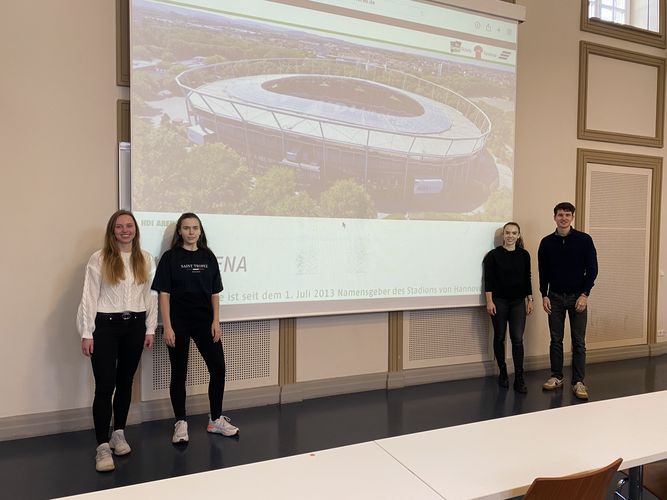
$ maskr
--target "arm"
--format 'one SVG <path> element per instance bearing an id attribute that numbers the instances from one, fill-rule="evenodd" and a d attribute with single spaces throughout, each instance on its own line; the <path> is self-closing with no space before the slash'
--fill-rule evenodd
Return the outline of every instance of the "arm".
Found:
<path id="1" fill-rule="evenodd" d="M 157 293 L 150 288 L 155 274 L 155 262 L 153 258 L 150 254 L 144 254 L 148 261 L 147 263 L 150 267 L 149 277 L 144 285 L 144 302 L 146 309 L 146 330 L 144 346 L 145 349 L 150 349 L 154 342 L 154 336 L 157 323 L 158 297 Z"/>
<path id="2" fill-rule="evenodd" d="M 213 339 L 214 343 L 219 341 L 221 337 L 221 330 L 219 316 L 219 294 L 216 293 L 211 296 L 211 300 L 213 311 L 213 319 L 211 327 L 211 332 Z"/>
<path id="3" fill-rule="evenodd" d="M 496 308 L 492 298 L 492 292 L 485 292 L 486 306 L 487 313 L 492 316 L 496 315 Z"/>
<path id="4" fill-rule="evenodd" d="M 547 314 L 551 314 L 551 307 L 550 300 L 548 297 L 548 287 L 549 283 L 548 278 L 548 273 L 547 252 L 545 243 L 546 237 L 541 240 L 538 250 L 538 268 L 540 292 L 542 296 L 543 305 L 543 309 Z"/>
<path id="5" fill-rule="evenodd" d="M 101 281 L 101 263 L 100 254 L 97 252 L 91 256 L 86 267 L 81 301 L 77 313 L 76 323 L 78 332 L 81 336 L 82 340 L 81 348 L 84 355 L 89 357 L 93 352 L 94 348 L 93 333 L 95 326 L 95 317 L 97 313 L 97 305 L 100 293 Z"/>
<path id="6" fill-rule="evenodd" d="M 585 288 L 577 299 L 575 306 L 576 311 L 583 312 L 587 307 L 588 296 L 593 286 L 598 273 L 597 253 L 591 237 L 587 235 L 588 238 L 585 256 L 585 275 L 584 288 Z"/>
<path id="7" fill-rule="evenodd" d="M 529 315 L 533 312 L 533 298 L 532 293 L 531 270 L 531 263 L 530 254 L 524 250 L 525 254 L 525 284 L 524 282 L 526 297 L 526 314 Z"/>
<path id="8" fill-rule="evenodd" d="M 496 314 L 496 308 L 493 299 L 493 293 L 495 282 L 494 283 L 495 263 L 493 258 L 492 249 L 485 257 L 483 261 L 484 283 L 486 306 L 487 313 L 492 316 Z"/>
<path id="9" fill-rule="evenodd" d="M 163 325 L 163 336 L 165 343 L 168 347 L 175 347 L 175 333 L 172 327 L 170 319 L 170 294 L 166 292 L 159 292 L 159 302 L 161 317 Z"/>

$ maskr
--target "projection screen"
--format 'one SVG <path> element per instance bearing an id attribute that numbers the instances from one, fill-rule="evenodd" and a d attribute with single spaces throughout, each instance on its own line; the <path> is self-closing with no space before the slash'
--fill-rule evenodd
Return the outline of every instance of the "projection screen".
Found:
<path id="1" fill-rule="evenodd" d="M 132 207 L 139 221 L 143 246 L 157 256 L 167 249 L 179 213 L 192 210 L 201 216 L 210 246 L 218 258 L 225 288 L 221 295 L 222 320 L 234 320 L 481 305 L 481 260 L 493 246 L 495 230 L 512 217 L 517 22 L 431 2 L 404 0 L 196 0 L 162 1 L 132 0 L 131 11 Z"/>

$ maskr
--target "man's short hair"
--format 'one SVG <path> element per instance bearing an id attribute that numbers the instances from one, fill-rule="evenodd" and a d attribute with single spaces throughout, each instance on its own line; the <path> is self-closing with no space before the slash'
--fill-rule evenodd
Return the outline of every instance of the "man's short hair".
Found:
<path id="1" fill-rule="evenodd" d="M 553 212 L 555 217 L 560 209 L 561 211 L 570 212 L 574 215 L 576 209 L 574 205 L 572 203 L 568 202 L 559 202 L 554 208 Z"/>

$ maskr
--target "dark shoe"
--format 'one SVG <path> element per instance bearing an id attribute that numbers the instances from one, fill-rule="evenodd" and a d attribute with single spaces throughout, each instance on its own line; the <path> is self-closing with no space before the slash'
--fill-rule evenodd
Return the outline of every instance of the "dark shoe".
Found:
<path id="1" fill-rule="evenodd" d="M 524 394 L 528 393 L 527 392 L 527 387 L 525 384 L 523 377 L 520 376 L 516 376 L 513 385 L 514 390 L 519 393 Z"/>
<path id="2" fill-rule="evenodd" d="M 498 383 L 500 387 L 504 388 L 508 388 L 509 386 L 509 379 L 508 375 L 507 370 L 506 368 L 500 368 L 500 371 L 498 379 Z"/>

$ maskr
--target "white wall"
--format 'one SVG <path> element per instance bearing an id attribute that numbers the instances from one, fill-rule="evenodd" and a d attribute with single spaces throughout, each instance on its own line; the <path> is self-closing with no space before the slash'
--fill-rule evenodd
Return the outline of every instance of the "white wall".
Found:
<path id="1" fill-rule="evenodd" d="M 4 215 L 3 273 L 0 298 L 2 348 L 0 352 L 0 392 L 3 396 L 0 417 L 87 407 L 92 399 L 89 362 L 80 354 L 74 319 L 83 277 L 83 268 L 90 253 L 100 246 L 105 222 L 116 207 L 116 98 L 127 97 L 127 90 L 115 87 L 115 2 L 108 0 L 51 0 L 39 3 L 40 13 L 33 2 L 7 2 L 0 18 L 0 43 L 3 66 L 0 88 L 3 116 L 0 126 L 0 150 L 2 154 L 2 182 L 0 186 L 0 206 Z M 576 140 L 578 41 L 584 39 L 664 56 L 665 52 L 579 32 L 579 2 L 575 0 L 518 0 L 527 7 L 527 22 L 520 27 L 520 42 L 517 117 L 517 149 L 515 218 L 521 223 L 527 245 L 534 257 L 540 238 L 553 229 L 552 209 L 555 202 L 575 199 L 576 147 L 661 155 L 665 150 L 588 142 Z M 527 324 L 526 342 L 528 355 L 546 354 L 548 347 L 546 316 L 539 308 Z M 661 280 L 658 328 L 667 328 L 667 297 Z M 324 328 L 337 320 L 323 318 L 318 320 Z M 664 269 L 666 244 L 659 259 Z M 537 273 L 534 261 L 534 287 L 537 294 Z M 662 243 L 667 238 L 663 216 Z"/>
<path id="2" fill-rule="evenodd" d="M 0 392 L 3 396 L 0 417 L 81 407 L 91 404 L 90 364 L 80 353 L 74 318 L 80 296 L 84 266 L 90 253 L 100 246 L 106 221 L 117 205 L 116 172 L 116 100 L 124 92 L 115 86 L 115 2 L 110 0 L 50 0 L 45 2 L 7 2 L 0 17 L 0 50 L 2 55 L 0 147 L 2 154 L 2 181 L 0 185 L 0 204 L 5 226 L 2 250 L 3 273 L 0 294 L 2 348 L 0 352 Z"/>
<path id="3" fill-rule="evenodd" d="M 575 201 L 576 149 L 585 148 L 659 156 L 664 156 L 665 149 L 620 145 L 607 143 L 577 140 L 579 40 L 583 40 L 662 57 L 666 51 L 585 32 L 579 31 L 580 2 L 573 0 L 517 0 L 518 4 L 526 6 L 528 19 L 519 27 L 519 54 L 518 61 L 515 199 L 515 219 L 520 222 L 527 247 L 533 258 L 533 283 L 536 300 L 536 311 L 527 323 L 525 340 L 526 356 L 548 353 L 549 339 L 546 315 L 540 308 L 537 268 L 537 247 L 542 236 L 554 230 L 553 207 L 559 201 Z M 665 278 L 660 278 L 657 329 L 665 329 L 667 324 Z M 662 209 L 660 268 L 664 269 L 667 264 L 666 244 L 667 216 Z M 663 200 L 665 195 L 663 182 Z"/>

